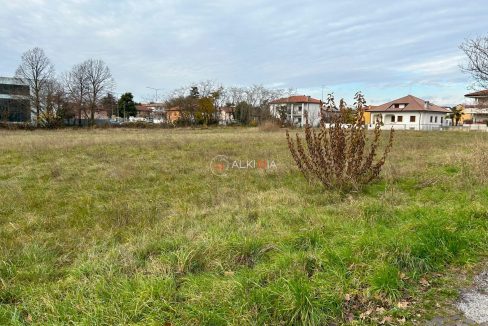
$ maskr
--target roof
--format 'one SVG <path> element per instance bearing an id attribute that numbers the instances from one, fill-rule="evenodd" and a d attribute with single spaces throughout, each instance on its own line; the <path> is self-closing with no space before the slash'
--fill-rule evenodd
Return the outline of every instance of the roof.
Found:
<path id="1" fill-rule="evenodd" d="M 153 111 L 153 107 L 145 105 L 136 105 L 136 110 L 138 111 L 142 111 L 149 112 Z"/>
<path id="2" fill-rule="evenodd" d="M 277 99 L 270 102 L 272 104 L 278 104 L 297 103 L 312 103 L 319 104 L 323 103 L 319 100 L 305 95 L 301 95 L 299 96 L 291 96 L 284 98 Z"/>
<path id="3" fill-rule="evenodd" d="M 465 97 L 488 97 L 488 88 L 487 90 L 483 90 L 471 93 L 465 95 Z"/>
<path id="4" fill-rule="evenodd" d="M 400 98 L 378 106 L 369 106 L 366 110 L 369 112 L 411 112 L 415 111 L 422 112 L 431 112 L 450 113 L 451 110 L 441 107 L 414 96 L 412 95 L 407 95 L 407 96 Z M 395 108 L 394 104 L 405 104 L 405 108 Z"/>

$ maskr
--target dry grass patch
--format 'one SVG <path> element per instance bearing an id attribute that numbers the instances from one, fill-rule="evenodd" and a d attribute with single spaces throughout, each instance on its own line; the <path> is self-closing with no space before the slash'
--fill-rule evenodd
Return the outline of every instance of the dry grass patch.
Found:
<path id="1" fill-rule="evenodd" d="M 378 181 L 346 196 L 338 192 L 317 190 L 300 175 L 289 154 L 283 131 L 263 132 L 256 128 L 211 129 L 205 130 L 121 130 L 1 131 L 0 182 L 0 324 L 106 324 L 281 324 L 322 324 L 352 321 L 375 324 L 385 318 L 413 321 L 420 306 L 414 299 L 422 297 L 425 290 L 420 281 L 453 266 L 466 266 L 487 254 L 488 232 L 488 190 L 483 178 L 483 158 L 472 149 L 483 145 L 488 139 L 486 134 L 399 132 L 388 163 Z M 221 153 L 239 159 L 274 159 L 278 167 L 275 171 L 246 170 L 229 171 L 228 177 L 217 177 L 209 171 L 210 160 Z M 440 282 L 434 286 L 441 294 L 446 284 Z M 409 309 L 399 309 L 398 304 L 407 300 Z M 437 301 L 449 295 L 436 295 Z"/>

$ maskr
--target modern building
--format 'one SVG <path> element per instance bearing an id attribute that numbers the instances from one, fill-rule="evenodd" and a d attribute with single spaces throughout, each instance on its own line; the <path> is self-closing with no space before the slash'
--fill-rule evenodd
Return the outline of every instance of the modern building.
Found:
<path id="1" fill-rule="evenodd" d="M 30 95 L 30 87 L 18 78 L 0 77 L 0 121 L 5 122 L 31 122 L 31 111 L 29 95 Z"/>
<path id="2" fill-rule="evenodd" d="M 466 94 L 465 97 L 468 98 L 470 103 L 465 103 L 464 108 L 463 123 L 468 124 L 488 124 L 488 90 L 482 90 L 474 93 Z"/>
<path id="3" fill-rule="evenodd" d="M 451 121 L 447 119 L 452 111 L 446 108 L 441 107 L 419 98 L 411 95 L 406 96 L 378 106 L 369 106 L 366 110 L 367 114 L 366 121 L 372 128 L 376 120 L 381 121 L 382 129 L 415 130 L 434 130 L 439 129 L 443 126 L 448 126 Z"/>
<path id="4" fill-rule="evenodd" d="M 305 125 L 305 111 L 308 115 L 308 120 L 311 125 L 316 126 L 320 125 L 322 101 L 305 95 L 301 95 L 299 96 L 291 96 L 274 100 L 270 102 L 270 113 L 277 118 L 280 118 L 283 111 L 286 115 L 286 120 L 290 123 L 302 127 Z"/>

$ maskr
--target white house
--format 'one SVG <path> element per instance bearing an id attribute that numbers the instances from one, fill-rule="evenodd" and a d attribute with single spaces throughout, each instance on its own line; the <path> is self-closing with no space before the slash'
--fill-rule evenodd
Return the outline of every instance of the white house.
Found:
<path id="1" fill-rule="evenodd" d="M 451 112 L 451 110 L 436 105 L 411 95 L 406 96 L 378 106 L 369 106 L 366 110 L 370 115 L 369 123 L 371 128 L 378 118 L 382 123 L 382 129 L 415 130 L 434 130 L 439 129 L 443 126 L 448 126 L 450 120 L 446 119 Z"/>
<path id="2" fill-rule="evenodd" d="M 235 107 L 233 106 L 226 106 L 219 109 L 219 117 L 218 115 L 219 124 L 224 125 L 230 124 L 236 121 L 234 115 L 235 111 Z"/>
<path id="3" fill-rule="evenodd" d="M 280 118 L 281 112 L 285 112 L 287 121 L 292 123 L 298 126 L 303 127 L 305 123 L 305 112 L 308 112 L 308 119 L 309 123 L 315 126 L 318 126 L 320 122 L 320 113 L 322 105 L 321 100 L 315 99 L 309 96 L 302 95 L 300 96 L 289 96 L 291 97 L 277 99 L 270 102 L 270 111 L 273 116 Z"/>

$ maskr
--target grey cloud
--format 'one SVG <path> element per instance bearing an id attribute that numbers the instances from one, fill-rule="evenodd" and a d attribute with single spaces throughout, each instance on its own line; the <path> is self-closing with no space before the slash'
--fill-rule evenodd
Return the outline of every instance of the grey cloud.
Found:
<path id="1" fill-rule="evenodd" d="M 453 90 L 444 83 L 468 84 L 469 80 L 448 60 L 462 56 L 457 47 L 466 38 L 486 33 L 488 8 L 482 1 L 467 0 L 462 2 L 451 0 L 399 1 L 393 2 L 384 0 L 372 1 L 268 1 L 262 0 L 236 1 L 214 0 L 207 1 L 187 0 L 150 1 L 146 0 L 101 1 L 87 0 L 55 2 L 47 1 L 14 1 L 0 0 L 0 74 L 7 75 L 14 72 L 22 52 L 34 46 L 42 46 L 56 64 L 58 72 L 69 69 L 71 65 L 92 56 L 107 61 L 117 81 L 119 91 L 132 90 L 139 99 L 147 92 L 146 86 L 163 87 L 168 90 L 197 80 L 214 79 L 226 84 L 245 84 L 260 83 L 313 90 L 323 84 L 332 85 L 359 84 L 394 95 L 398 88 L 389 85 L 414 84 L 420 87 L 437 87 L 440 93 Z M 462 96 L 463 90 L 458 88 L 455 96 Z M 435 66 L 447 64 L 449 68 Z"/>

